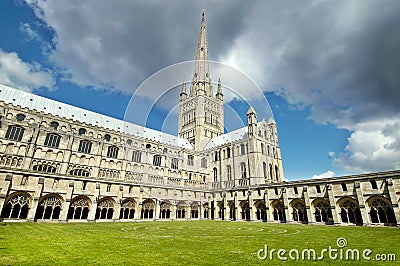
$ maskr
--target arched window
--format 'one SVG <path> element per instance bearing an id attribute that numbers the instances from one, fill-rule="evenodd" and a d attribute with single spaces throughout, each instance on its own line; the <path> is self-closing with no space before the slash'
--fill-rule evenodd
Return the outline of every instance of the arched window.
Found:
<path id="1" fill-rule="evenodd" d="M 9 126 L 6 133 L 5 138 L 9 140 L 20 141 L 22 140 L 25 128 L 18 126 L 12 125 L 10 126 Z"/>
<path id="2" fill-rule="evenodd" d="M 26 116 L 23 114 L 17 114 L 16 119 L 18 119 L 16 120 L 20 122 L 24 120 L 25 120 Z"/>
<path id="3" fill-rule="evenodd" d="M 280 201 L 278 201 L 273 204 L 273 216 L 275 221 L 285 222 L 286 220 L 285 211 L 283 203 Z"/>
<path id="4" fill-rule="evenodd" d="M 275 166 L 275 175 L 276 181 L 279 181 L 279 171 L 278 166 Z"/>
<path id="5" fill-rule="evenodd" d="M 217 168 L 213 168 L 214 180 L 214 182 L 217 182 L 218 180 L 218 172 Z"/>
<path id="6" fill-rule="evenodd" d="M 321 200 L 317 200 L 315 206 L 315 218 L 316 222 L 333 223 L 333 218 L 331 208 L 328 201 L 323 199 L 319 199 Z"/>
<path id="7" fill-rule="evenodd" d="M 261 153 L 264 154 L 264 145 L 265 144 L 261 143 Z"/>
<path id="8" fill-rule="evenodd" d="M 247 175 L 246 164 L 242 162 L 240 165 L 241 171 L 241 178 L 243 179 L 247 178 Z"/>
<path id="9" fill-rule="evenodd" d="M 45 140 L 44 145 L 48 147 L 57 148 L 59 147 L 59 145 L 61 137 L 57 134 L 52 133 L 48 133 L 46 136 Z"/>
<path id="10" fill-rule="evenodd" d="M 28 197 L 24 194 L 15 194 L 11 197 L 10 197 L 4 206 L 1 214 L 1 218 L 10 219 L 26 219 L 28 214 L 29 208 L 29 202 Z"/>
<path id="11" fill-rule="evenodd" d="M 88 199 L 85 197 L 79 197 L 74 199 L 73 199 L 70 205 L 68 212 L 67 219 L 87 219 L 88 217 L 89 209 L 90 207 Z"/>
<path id="12" fill-rule="evenodd" d="M 85 177 L 89 177 L 90 175 L 89 171 L 85 169 L 77 168 L 79 169 L 74 169 L 70 171 L 70 175 L 79 176 Z"/>
<path id="13" fill-rule="evenodd" d="M 50 128 L 51 126 L 54 130 L 58 130 L 57 129 L 59 125 L 59 123 L 54 121 L 50 123 Z"/>
<path id="14" fill-rule="evenodd" d="M 270 172 L 269 171 L 270 175 L 270 180 L 273 181 L 273 169 L 272 164 L 269 164 L 269 168 Z"/>
<path id="15" fill-rule="evenodd" d="M 111 145 L 113 146 L 108 146 L 107 157 L 112 158 L 117 158 L 118 156 L 118 149 L 119 151 L 118 147 Z"/>
<path id="16" fill-rule="evenodd" d="M 111 219 L 113 218 L 114 208 L 114 202 L 112 199 L 108 198 L 100 201 L 99 201 L 96 212 L 96 219 Z"/>
<path id="17" fill-rule="evenodd" d="M 348 198 L 346 199 L 347 198 L 343 199 L 339 205 L 340 209 L 340 215 L 342 219 L 342 222 L 345 223 L 362 224 L 362 218 L 358 203 L 354 200 Z"/>
<path id="18" fill-rule="evenodd" d="M 228 165 L 226 166 L 227 176 L 227 180 L 232 180 L 232 170 L 230 165 Z"/>
<path id="19" fill-rule="evenodd" d="M 135 203 L 133 200 L 129 200 L 129 199 L 123 202 L 120 209 L 120 215 L 119 219 L 134 219 L 135 213 Z"/>
<path id="20" fill-rule="evenodd" d="M 264 161 L 263 163 L 263 174 L 265 179 L 267 179 L 267 165 Z"/>
<path id="21" fill-rule="evenodd" d="M 90 154 L 92 146 L 92 143 L 90 141 L 86 140 L 81 140 L 79 144 L 78 152 Z"/>
<path id="22" fill-rule="evenodd" d="M 293 215 L 293 221 L 301 222 L 303 223 L 307 223 L 308 221 L 308 220 L 305 203 L 302 201 L 298 200 L 294 200 L 291 205 L 292 205 Z"/>
<path id="23" fill-rule="evenodd" d="M 78 132 L 79 135 L 85 135 L 86 133 L 86 129 L 82 128 L 80 128 Z"/>
<path id="24" fill-rule="evenodd" d="M 317 193 L 321 193 L 321 190 L 320 185 L 316 185 L 316 191 Z"/>
<path id="25" fill-rule="evenodd" d="M 36 211 L 35 219 L 59 219 L 60 214 L 62 205 L 61 199 L 56 196 L 50 196 L 45 198 L 39 203 L 39 205 Z"/>
<path id="26" fill-rule="evenodd" d="M 153 165 L 156 166 L 161 166 L 161 156 L 159 155 L 154 155 L 153 160 Z"/>
<path id="27" fill-rule="evenodd" d="M 231 149 L 228 147 L 226 150 L 227 158 L 230 158 L 231 156 Z"/>
<path id="28" fill-rule="evenodd" d="M 104 138 L 106 141 L 110 141 L 111 137 L 109 134 L 105 134 L 104 137 Z"/>
<path id="29" fill-rule="evenodd" d="M 240 144 L 241 155 L 244 155 L 245 153 L 245 145 L 244 144 Z"/>
<path id="30" fill-rule="evenodd" d="M 347 191 L 347 187 L 345 183 L 341 183 L 342 191 L 345 192 Z"/>
<path id="31" fill-rule="evenodd" d="M 55 173 L 56 171 L 56 167 L 52 165 L 48 164 L 36 164 L 38 165 L 34 165 L 32 168 L 33 171 L 45 172 L 50 173 Z"/>
<path id="32" fill-rule="evenodd" d="M 396 224 L 396 218 L 392 207 L 389 201 L 377 196 L 376 196 L 371 200 L 369 200 L 370 214 L 372 224 L 373 223 L 384 223 Z"/>

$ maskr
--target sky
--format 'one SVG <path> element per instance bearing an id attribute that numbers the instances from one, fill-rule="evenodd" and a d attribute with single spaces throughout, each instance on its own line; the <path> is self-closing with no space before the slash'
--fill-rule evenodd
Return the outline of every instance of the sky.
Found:
<path id="1" fill-rule="evenodd" d="M 124 120 L 127 108 L 134 106 L 139 117 L 145 101 L 131 100 L 136 95 L 155 102 L 164 89 L 162 82 L 155 83 L 157 87 L 139 90 L 155 73 L 194 59 L 197 45 L 202 10 L 205 9 L 209 54 L 209 58 L 245 74 L 268 100 L 277 124 L 285 176 L 289 181 L 400 169 L 400 26 L 400 0 L 343 0 L 331 1 L 319 0 L 297 1 L 292 0 L 252 1 L 225 0 L 213 1 L 138 1 L 73 0 L 69 1 L 15 0 L 2 0 L 0 6 L 0 83 L 52 99 Z M 167 117 L 175 117 L 179 91 L 174 82 L 165 87 L 164 102 L 156 106 L 145 125 L 158 130 Z M 242 99 L 228 93 L 226 104 L 234 115 L 225 117 L 225 123 L 229 125 L 244 116 L 249 103 L 257 100 L 258 96 L 243 88 L 239 89 Z M 175 76 L 177 80 L 190 80 L 193 69 L 191 63 Z M 220 78 L 224 86 L 229 78 L 222 72 L 215 76 L 211 66 L 211 78 L 215 82 Z M 176 134 L 175 120 L 171 118 L 167 132 Z M 256 109 L 262 115 L 265 110 Z"/>

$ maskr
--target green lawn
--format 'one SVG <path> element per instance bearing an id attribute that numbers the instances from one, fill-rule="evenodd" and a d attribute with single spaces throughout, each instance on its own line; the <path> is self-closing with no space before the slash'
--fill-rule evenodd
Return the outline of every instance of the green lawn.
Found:
<path id="1" fill-rule="evenodd" d="M 367 248 L 372 250 L 371 259 L 378 253 L 387 254 L 395 253 L 399 264 L 400 260 L 400 228 L 378 227 L 353 227 L 297 225 L 214 221 L 197 221 L 177 222 L 107 223 L 0 223 L 0 265 L 205 265 L 244 265 L 267 264 L 282 264 L 274 252 L 273 259 L 259 260 L 256 252 L 267 244 L 269 249 L 287 249 L 285 256 L 289 258 L 289 262 L 293 262 L 288 256 L 290 249 L 298 249 L 301 255 L 303 249 L 315 249 L 318 257 L 322 249 L 331 247 L 337 249 L 337 238 L 344 237 L 347 241 L 347 246 L 341 249 L 357 249 L 361 252 Z M 360 265 L 366 265 L 365 259 L 360 261 L 330 260 L 328 253 L 325 253 L 324 260 L 313 262 L 301 260 L 296 262 L 305 265 L 313 264 Z M 380 262 L 379 265 L 392 265 L 396 262 Z"/>

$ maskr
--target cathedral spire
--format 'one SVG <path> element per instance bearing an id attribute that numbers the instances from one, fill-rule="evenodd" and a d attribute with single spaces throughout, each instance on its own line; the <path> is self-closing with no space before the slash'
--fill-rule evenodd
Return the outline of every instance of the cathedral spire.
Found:
<path id="1" fill-rule="evenodd" d="M 223 94 L 222 92 L 221 81 L 219 77 L 218 83 L 218 87 L 216 97 L 217 99 L 223 101 Z"/>
<path id="2" fill-rule="evenodd" d="M 186 82 L 187 81 L 183 80 L 182 87 L 180 95 L 180 101 L 186 100 L 187 96 L 186 91 Z"/>
<path id="3" fill-rule="evenodd" d="M 190 96 L 203 95 L 207 96 L 212 97 L 212 88 L 210 74 L 209 70 L 208 53 L 207 36 L 206 32 L 205 19 L 205 13 L 203 9 L 198 44 L 196 54 L 194 70 L 193 78 L 190 90 Z"/>

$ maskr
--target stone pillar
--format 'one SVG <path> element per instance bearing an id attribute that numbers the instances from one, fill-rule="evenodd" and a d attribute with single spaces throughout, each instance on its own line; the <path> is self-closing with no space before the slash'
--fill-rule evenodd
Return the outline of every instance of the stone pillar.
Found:
<path id="1" fill-rule="evenodd" d="M 287 194 L 286 189 L 287 188 L 282 188 L 282 192 L 284 207 L 286 219 L 286 222 L 289 223 L 293 222 L 292 216 L 291 214 L 291 210 Z"/>
<path id="2" fill-rule="evenodd" d="M 143 191 L 144 191 L 142 187 L 140 187 L 140 190 L 138 200 L 137 218 L 137 220 L 141 220 L 142 218 L 141 213 L 142 215 L 143 199 Z"/>
<path id="3" fill-rule="evenodd" d="M 229 220 L 229 213 L 228 208 L 227 195 L 225 194 L 223 199 L 224 213 L 224 220 Z"/>
<path id="4" fill-rule="evenodd" d="M 157 220 L 159 220 L 160 212 L 160 201 L 159 199 L 155 199 L 155 207 L 154 214 L 154 218 L 155 222 Z"/>
<path id="5" fill-rule="evenodd" d="M 65 222 L 67 221 L 67 217 L 70 205 L 74 190 L 74 182 L 72 181 L 70 181 L 68 187 L 66 195 L 66 199 L 63 205 L 60 215 L 60 221 L 64 221 Z"/>
<path id="6" fill-rule="evenodd" d="M 212 215 L 214 218 L 214 220 L 218 220 L 219 219 L 218 217 L 218 213 L 217 208 L 218 210 L 217 202 L 213 197 L 212 203 L 213 201 L 213 207 L 214 207 L 211 211 L 213 212 Z"/>
<path id="7" fill-rule="evenodd" d="M 172 220 L 176 220 L 176 213 L 177 209 L 176 204 L 177 203 L 172 204 L 171 217 Z"/>
<path id="8" fill-rule="evenodd" d="M 248 191 L 249 195 L 248 200 L 250 211 L 250 221 L 255 221 L 256 219 L 256 209 L 254 205 L 254 202 L 252 193 L 253 193 L 252 191 Z"/>
<path id="9" fill-rule="evenodd" d="M 266 221 L 268 222 L 270 222 L 274 219 L 270 218 L 272 217 L 270 213 L 270 204 L 268 190 L 267 188 L 264 192 L 264 201 L 266 208 L 265 213 L 266 211 Z"/>
<path id="10" fill-rule="evenodd" d="M 116 200 L 116 204 L 112 219 L 115 221 L 115 220 L 119 220 L 121 206 L 123 199 L 123 185 L 120 185 L 119 187 L 118 196 Z"/>
<path id="11" fill-rule="evenodd" d="M 139 198 L 138 198 L 136 199 L 135 200 L 135 208 L 134 219 L 136 220 L 140 219 L 140 216 L 141 212 L 139 212 L 139 208 L 142 206 L 139 204 Z"/>
<path id="12" fill-rule="evenodd" d="M 0 211 L 2 211 L 5 203 L 5 199 L 10 188 L 12 179 L 12 174 L 6 174 L 5 176 L 5 180 L 3 184 L 5 184 L 1 187 L 0 192 Z"/>
<path id="13" fill-rule="evenodd" d="M 94 191 L 93 200 L 92 206 L 88 214 L 88 221 L 92 221 L 93 222 L 95 221 L 95 217 L 97 209 L 97 203 L 100 192 L 100 183 L 98 182 L 96 182 L 95 193 Z"/>
<path id="14" fill-rule="evenodd" d="M 234 205 L 235 211 L 234 209 L 236 221 L 240 221 L 241 219 L 241 217 L 239 211 L 239 203 L 238 198 L 237 191 L 235 191 L 234 201 Z"/>
<path id="15" fill-rule="evenodd" d="M 312 208 L 308 192 L 308 188 L 309 187 L 305 186 L 303 188 L 303 195 L 306 208 L 306 211 L 309 225 L 310 224 L 315 223 L 315 218 L 312 211 Z"/>
<path id="16" fill-rule="evenodd" d="M 342 222 L 339 219 L 338 213 L 337 212 L 336 203 L 334 198 L 334 194 L 332 189 L 332 185 L 331 184 L 327 184 L 327 188 L 328 196 L 330 204 L 332 214 L 333 218 L 334 224 L 339 224 Z"/>
<path id="17" fill-rule="evenodd" d="M 199 213 L 200 211 L 199 216 L 199 220 L 205 219 L 204 218 L 204 212 L 203 201 L 201 200 L 200 199 Z"/>
<path id="18" fill-rule="evenodd" d="M 356 181 L 354 185 L 356 192 L 357 197 L 363 221 L 363 225 L 367 225 L 371 224 L 370 220 L 365 207 L 365 203 L 362 191 L 360 182 L 358 181 Z"/>
<path id="19" fill-rule="evenodd" d="M 388 190 L 390 199 L 395 216 L 397 222 L 397 226 L 400 226 L 400 209 L 398 203 L 398 198 L 396 194 L 395 187 L 394 187 L 392 178 L 388 178 L 386 179 L 386 183 Z"/>
<path id="20" fill-rule="evenodd" d="M 188 212 L 188 216 L 187 218 L 189 221 L 192 217 L 190 216 L 192 215 L 191 212 L 192 209 L 190 205 L 187 207 Z"/>
<path id="21" fill-rule="evenodd" d="M 38 181 L 38 184 L 33 195 L 33 199 L 31 207 L 29 210 L 27 218 L 28 221 L 33 221 L 35 217 L 36 212 L 39 202 L 43 190 L 44 182 L 44 178 L 40 177 Z"/>

